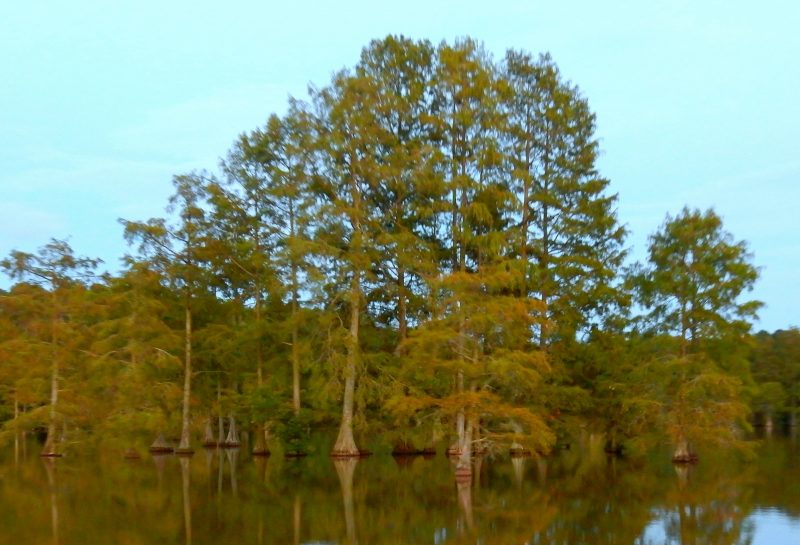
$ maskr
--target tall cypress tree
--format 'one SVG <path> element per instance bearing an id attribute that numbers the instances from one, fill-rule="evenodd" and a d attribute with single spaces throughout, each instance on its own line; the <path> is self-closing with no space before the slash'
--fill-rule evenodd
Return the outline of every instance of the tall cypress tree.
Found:
<path id="1" fill-rule="evenodd" d="M 364 286 L 374 261 L 375 233 L 368 195 L 377 186 L 378 168 L 376 161 L 381 129 L 374 119 L 374 113 L 370 99 L 374 83 L 368 78 L 341 72 L 335 76 L 331 85 L 315 93 L 313 98 L 317 113 L 317 140 L 320 174 L 314 182 L 314 190 L 320 202 L 317 243 L 319 257 L 327 261 L 331 276 L 326 282 L 326 289 L 333 299 L 328 305 L 348 310 L 340 322 L 349 324 L 346 335 L 346 353 L 343 372 L 344 379 L 341 424 L 332 452 L 334 456 L 355 456 L 359 454 L 353 435 L 353 421 L 355 405 L 356 374 L 362 362 L 360 330 L 364 305 Z"/>
<path id="2" fill-rule="evenodd" d="M 125 238 L 132 244 L 138 242 L 139 252 L 156 270 L 160 271 L 174 289 L 182 294 L 184 321 L 184 368 L 180 443 L 175 452 L 191 453 L 191 391 L 193 371 L 192 363 L 193 309 L 197 296 L 208 287 L 208 279 L 204 274 L 204 261 L 208 260 L 204 253 L 207 231 L 206 215 L 203 205 L 206 199 L 205 184 L 202 176 L 194 175 L 175 176 L 173 183 L 176 192 L 170 197 L 168 212 L 177 214 L 177 221 L 173 224 L 162 218 L 152 218 L 146 222 L 121 221 L 125 227 Z"/>
<path id="3" fill-rule="evenodd" d="M 525 292 L 545 303 L 548 325 L 539 332 L 539 345 L 544 347 L 556 340 L 570 341 L 592 324 L 598 324 L 626 299 L 617 285 L 618 272 L 625 255 L 623 246 L 625 231 L 616 219 L 616 195 L 606 193 L 610 182 L 597 172 L 598 143 L 595 134 L 595 116 L 577 88 L 564 81 L 549 54 L 534 60 L 525 52 L 508 51 L 505 59 L 504 76 L 512 92 L 504 105 L 507 116 L 506 142 L 513 182 L 520 201 L 518 254 L 530 264 L 525 284 Z"/>

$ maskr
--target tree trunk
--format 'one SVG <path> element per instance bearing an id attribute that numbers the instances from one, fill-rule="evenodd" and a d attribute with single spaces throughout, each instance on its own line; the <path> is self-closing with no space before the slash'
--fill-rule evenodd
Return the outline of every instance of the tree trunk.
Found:
<path id="1" fill-rule="evenodd" d="M 463 452 L 463 447 L 465 439 L 465 416 L 463 408 L 457 412 L 456 419 L 456 440 L 447 450 L 447 456 L 460 456 Z M 457 371 L 456 384 L 456 392 L 460 394 L 464 392 L 464 375 L 462 370 Z"/>
<path id="2" fill-rule="evenodd" d="M 298 324 L 297 323 L 298 305 L 296 288 L 293 288 L 292 301 L 292 330 L 291 334 L 292 340 L 292 387 L 293 395 L 292 399 L 295 416 L 299 415 L 301 407 L 300 386 L 300 367 L 299 344 Z M 296 272 L 293 264 L 293 283 L 296 283 Z"/>
<path id="3" fill-rule="evenodd" d="M 269 429 L 267 424 L 256 425 L 255 437 L 256 437 L 254 446 L 252 452 L 253 456 L 269 456 L 271 453 L 268 446 L 269 434 Z"/>
<path id="4" fill-rule="evenodd" d="M 677 440 L 672 460 L 675 463 L 683 464 L 684 463 L 692 463 L 697 461 L 697 456 L 692 450 L 688 441 L 685 437 L 681 436 Z"/>
<path id="5" fill-rule="evenodd" d="M 217 445 L 217 443 L 214 439 L 213 431 L 212 418 L 210 415 L 206 421 L 204 433 L 203 442 L 203 447 L 212 447 Z"/>
<path id="6" fill-rule="evenodd" d="M 221 383 L 218 378 L 217 384 L 217 388 L 218 418 L 218 436 L 217 445 L 222 446 L 225 440 L 225 431 L 224 418 L 222 414 L 221 405 Z"/>
<path id="7" fill-rule="evenodd" d="M 332 452 L 332 456 L 340 457 L 359 456 L 359 451 L 354 441 L 352 425 L 354 406 L 355 376 L 359 353 L 359 321 L 360 299 L 360 281 L 359 274 L 354 273 L 351 288 L 351 317 L 350 332 L 347 349 L 347 357 L 345 371 L 345 382 L 342 418 L 338 436 Z"/>
<path id="8" fill-rule="evenodd" d="M 55 324 L 56 318 L 53 319 L 52 346 L 51 385 L 51 391 L 49 412 L 48 429 L 45 443 L 41 452 L 41 456 L 46 457 L 57 457 L 62 455 L 57 452 L 57 428 L 56 424 L 58 395 L 59 371 L 59 365 L 57 349 L 57 342 L 55 330 Z"/>
<path id="9" fill-rule="evenodd" d="M 298 324 L 297 324 L 299 305 L 298 266 L 296 257 L 294 247 L 290 245 L 290 257 L 291 267 L 290 267 L 292 295 L 291 315 L 292 327 L 292 389 L 293 395 L 292 399 L 295 416 L 298 416 L 301 408 L 300 375 L 300 366 Z M 292 241 L 295 241 L 296 233 L 294 201 L 290 198 L 289 203 L 290 235 Z"/>
<path id="10" fill-rule="evenodd" d="M 19 459 L 19 432 L 17 428 L 17 421 L 19 414 L 19 405 L 15 391 L 14 398 L 14 454 L 15 466 L 18 465 Z"/>
<path id="11" fill-rule="evenodd" d="M 511 459 L 514 474 L 514 478 L 517 488 L 521 489 L 524 479 L 525 469 L 525 458 L 517 456 Z"/>
<path id="12" fill-rule="evenodd" d="M 163 433 L 159 433 L 154 441 L 149 448 L 150 453 L 170 453 L 174 451 L 173 447 L 169 445 L 164 437 Z"/>
<path id="13" fill-rule="evenodd" d="M 398 297 L 398 347 L 405 341 L 407 334 L 407 303 L 405 289 L 405 272 L 402 265 L 398 265 L 397 281 Z"/>
<path id="14" fill-rule="evenodd" d="M 190 416 L 191 382 L 192 366 L 191 352 L 192 346 L 191 340 L 192 328 L 192 312 L 187 298 L 185 310 L 185 358 L 184 381 L 182 405 L 182 425 L 180 442 L 176 452 L 179 453 L 189 454 L 194 451 L 191 447 Z"/>
<path id="15" fill-rule="evenodd" d="M 456 480 L 466 480 L 471 479 L 472 473 L 472 447 L 473 431 L 475 427 L 474 417 L 470 416 L 467 420 L 464 433 L 464 438 L 461 447 L 461 452 L 458 459 L 455 471 Z"/>
<path id="16" fill-rule="evenodd" d="M 229 424 L 228 433 L 224 443 L 224 447 L 236 447 L 240 446 L 240 442 L 236 426 L 235 419 L 232 413 L 229 416 Z"/>

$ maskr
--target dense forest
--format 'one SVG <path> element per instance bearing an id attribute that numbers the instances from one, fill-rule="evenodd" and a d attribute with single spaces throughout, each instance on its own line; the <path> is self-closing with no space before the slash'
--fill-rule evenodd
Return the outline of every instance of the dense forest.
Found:
<path id="1" fill-rule="evenodd" d="M 177 174 L 164 218 L 120 220 L 130 251 L 119 274 L 99 274 L 100 261 L 76 255 L 66 240 L 55 239 L 33 253 L 14 251 L 0 265 L 15 283 L 0 296 L 0 440 L 19 441 L 22 433 L 39 433 L 46 456 L 92 441 L 122 449 L 151 447 L 187 453 L 199 445 L 238 445 L 246 434 L 253 453 L 307 454 L 314 434 L 331 433 L 333 456 L 363 455 L 365 445 L 386 445 L 399 454 L 444 449 L 457 460 L 457 474 L 470 474 L 472 456 L 485 451 L 539 456 L 589 433 L 604 436 L 608 451 L 636 453 L 669 442 L 676 462 L 692 461 L 710 445 L 748 451 L 752 423 L 794 425 L 800 401 L 800 330 L 749 333 L 760 304 L 746 298 L 758 275 L 746 244 L 726 231 L 718 214 L 688 207 L 667 216 L 649 239 L 646 263 L 629 263 L 625 229 L 616 216 L 617 198 L 596 166 L 599 151 L 594 115 L 578 88 L 563 78 L 551 57 L 512 50 L 497 61 L 472 39 L 437 45 L 394 36 L 369 43 L 355 66 L 335 73 L 327 86 L 317 88 L 235 142 L 216 172 Z"/>

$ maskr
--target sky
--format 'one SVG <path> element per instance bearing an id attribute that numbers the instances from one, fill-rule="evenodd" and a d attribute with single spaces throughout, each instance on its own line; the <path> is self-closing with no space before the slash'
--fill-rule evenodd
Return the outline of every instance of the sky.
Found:
<path id="1" fill-rule="evenodd" d="M 736 240 L 746 240 L 762 275 L 750 296 L 767 303 L 755 328 L 771 330 L 800 324 L 800 146 L 795 132 L 800 125 L 800 31 L 800 4 L 796 0 L 586 1 L 562 2 L 531 0 L 381 2 L 345 0 L 326 2 L 135 0 L 28 0 L 0 5 L 0 257 L 14 249 L 33 251 L 52 238 L 66 238 L 79 255 L 103 258 L 107 270 L 118 271 L 120 258 L 127 250 L 117 218 L 137 220 L 163 215 L 173 175 L 204 169 L 213 171 L 238 134 L 262 126 L 269 114 L 285 112 L 288 96 L 304 98 L 308 84 L 325 85 L 334 71 L 356 64 L 360 51 L 371 39 L 397 34 L 438 42 L 468 36 L 480 41 L 499 59 L 508 48 L 551 53 L 564 76 L 579 87 L 597 116 L 597 134 L 603 151 L 598 167 L 619 196 L 618 216 L 631 232 L 627 242 L 633 258 L 644 259 L 648 235 L 683 207 L 714 208 Z"/>

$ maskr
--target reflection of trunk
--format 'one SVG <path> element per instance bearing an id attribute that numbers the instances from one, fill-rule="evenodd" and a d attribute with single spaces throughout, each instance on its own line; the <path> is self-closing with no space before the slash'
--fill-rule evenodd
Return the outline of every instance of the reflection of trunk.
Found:
<path id="1" fill-rule="evenodd" d="M 205 453 L 206 471 L 209 497 L 212 497 L 212 480 L 211 480 L 213 464 L 213 460 L 216 450 L 217 449 L 204 449 Z"/>
<path id="2" fill-rule="evenodd" d="M 332 452 L 333 456 L 339 457 L 358 456 L 359 452 L 354 441 L 352 425 L 354 408 L 354 397 L 356 368 L 359 355 L 359 321 L 360 299 L 360 277 L 359 273 L 354 273 L 351 285 L 351 321 L 347 347 L 347 358 L 345 372 L 345 381 L 342 419 L 338 436 Z"/>
<path id="3" fill-rule="evenodd" d="M 218 497 L 218 501 L 221 497 L 223 486 L 223 480 L 224 472 L 225 458 L 220 451 L 219 455 L 218 472 L 217 489 Z"/>
<path id="4" fill-rule="evenodd" d="M 293 518 L 294 525 L 293 526 L 294 533 L 293 536 L 294 537 L 293 542 L 294 545 L 300 545 L 301 541 L 301 502 L 299 494 L 295 493 L 294 501 Z"/>
<path id="5" fill-rule="evenodd" d="M 472 484 L 470 480 L 465 480 L 456 482 L 460 508 L 462 509 L 467 529 L 471 532 L 474 528 L 474 520 L 472 504 L 472 490 L 471 488 Z"/>
<path id="6" fill-rule="evenodd" d="M 180 443 L 175 452 L 189 453 L 193 452 L 191 447 L 190 426 L 190 412 L 191 382 L 192 366 L 191 353 L 192 315 L 190 305 L 190 296 L 187 292 L 187 296 L 185 311 L 185 357 L 184 380 L 182 407 L 182 426 Z"/>
<path id="7" fill-rule="evenodd" d="M 676 466 L 676 471 L 678 479 L 677 509 L 678 517 L 678 534 L 681 545 L 695 545 L 697 542 L 697 536 L 701 534 L 698 523 L 698 515 L 696 507 L 691 501 L 687 502 L 686 499 L 691 496 L 691 491 L 687 492 L 686 489 L 688 487 L 691 475 L 690 467 L 685 465 Z"/>
<path id="8" fill-rule="evenodd" d="M 690 470 L 690 466 L 683 464 L 674 466 L 677 477 L 679 490 L 684 490 L 689 482 Z"/>
<path id="9" fill-rule="evenodd" d="M 157 473 L 157 479 L 159 491 L 161 490 L 163 483 L 163 476 L 166 463 L 168 456 L 167 454 L 159 453 L 154 453 L 152 457 Z"/>
<path id="10" fill-rule="evenodd" d="M 229 469 L 230 471 L 231 487 L 234 497 L 238 496 L 237 466 L 239 449 L 233 448 L 229 448 L 225 450 L 225 454 L 228 461 Z"/>
<path id="11" fill-rule="evenodd" d="M 548 470 L 547 461 L 541 457 L 537 457 L 536 462 L 537 469 L 537 473 L 538 485 L 542 486 L 546 485 L 547 481 Z"/>
<path id="12" fill-rule="evenodd" d="M 765 433 L 767 437 L 772 436 L 774 425 L 773 419 L 773 415 L 771 411 L 767 411 L 764 416 L 765 420 Z"/>
<path id="13" fill-rule="evenodd" d="M 184 521 L 185 541 L 186 545 L 191 545 L 192 541 L 192 528 L 191 515 L 190 492 L 190 461 L 187 457 L 180 458 L 182 482 L 182 496 Z"/>
<path id="14" fill-rule="evenodd" d="M 57 499 L 57 487 L 55 461 L 51 460 L 44 460 L 45 469 L 47 474 L 50 495 L 51 511 L 51 524 L 53 543 L 55 545 L 59 545 L 59 517 Z"/>
<path id="15" fill-rule="evenodd" d="M 358 458 L 347 458 L 345 459 L 336 459 L 333 461 L 340 483 L 342 492 L 347 540 L 346 543 L 353 545 L 357 544 L 356 535 L 353 494 L 353 478 L 355 469 L 358 462 Z"/>
<path id="16" fill-rule="evenodd" d="M 253 461 L 257 469 L 258 482 L 263 483 L 267 483 L 267 459 L 264 457 L 254 457 Z"/>

